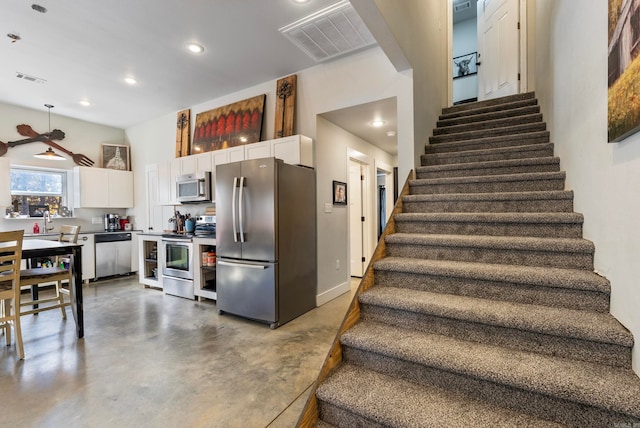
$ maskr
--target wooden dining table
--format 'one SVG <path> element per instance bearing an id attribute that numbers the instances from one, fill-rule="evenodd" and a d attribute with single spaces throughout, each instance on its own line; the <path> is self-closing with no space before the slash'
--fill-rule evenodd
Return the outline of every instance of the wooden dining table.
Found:
<path id="1" fill-rule="evenodd" d="M 71 307 L 76 326 L 77 338 L 83 338 L 84 332 L 82 278 L 82 244 L 65 242 L 53 241 L 42 239 L 24 239 L 22 246 L 22 259 L 30 259 L 43 257 L 62 256 L 71 255 L 71 263 L 70 267 L 74 274 L 73 284 L 69 284 L 71 298 L 72 302 Z"/>

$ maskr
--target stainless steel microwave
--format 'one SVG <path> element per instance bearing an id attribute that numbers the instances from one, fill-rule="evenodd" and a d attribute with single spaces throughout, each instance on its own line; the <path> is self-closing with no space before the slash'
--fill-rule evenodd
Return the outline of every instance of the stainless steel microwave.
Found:
<path id="1" fill-rule="evenodd" d="M 182 203 L 197 202 L 211 202 L 211 172 L 196 172 L 198 173 L 187 174 L 178 176 L 176 180 L 176 189 L 177 201 Z"/>

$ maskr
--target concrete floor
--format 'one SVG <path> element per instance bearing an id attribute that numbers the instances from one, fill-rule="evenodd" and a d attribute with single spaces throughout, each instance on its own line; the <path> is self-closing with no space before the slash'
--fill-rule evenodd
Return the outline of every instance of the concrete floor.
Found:
<path id="1" fill-rule="evenodd" d="M 353 281 L 351 291 L 273 331 L 266 325 L 229 315 L 218 315 L 213 301 L 197 302 L 166 295 L 157 290 L 143 288 L 133 277 L 93 283 L 85 287 L 85 338 L 77 341 L 70 309 L 67 321 L 63 321 L 58 310 L 22 317 L 25 360 L 17 360 L 15 346 L 0 346 L 0 394 L 2 427 L 293 427 L 299 415 L 353 294 Z"/>

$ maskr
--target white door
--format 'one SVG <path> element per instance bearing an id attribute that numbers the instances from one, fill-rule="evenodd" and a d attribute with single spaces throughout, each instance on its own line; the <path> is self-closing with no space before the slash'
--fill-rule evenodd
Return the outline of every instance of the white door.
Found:
<path id="1" fill-rule="evenodd" d="M 489 99 L 519 93 L 520 36 L 518 27 L 519 17 L 519 0 L 479 0 L 477 4 L 478 44 L 478 100 Z"/>
<path id="2" fill-rule="evenodd" d="M 350 160 L 349 163 L 349 181 L 347 189 L 347 200 L 349 208 L 350 236 L 350 268 L 351 276 L 362 277 L 364 272 L 364 264 L 362 260 L 364 254 L 363 241 L 363 205 L 362 179 L 363 175 L 360 163 Z"/>

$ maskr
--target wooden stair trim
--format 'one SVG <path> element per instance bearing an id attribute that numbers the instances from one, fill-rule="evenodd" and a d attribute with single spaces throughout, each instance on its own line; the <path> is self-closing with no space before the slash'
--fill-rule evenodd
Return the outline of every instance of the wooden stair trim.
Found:
<path id="1" fill-rule="evenodd" d="M 313 428 L 319 419 L 318 402 L 316 396 L 316 391 L 319 385 L 342 361 L 342 347 L 340 343 L 340 338 L 345 331 L 349 329 L 360 320 L 360 311 L 359 296 L 365 291 L 372 287 L 374 283 L 374 264 L 386 256 L 386 249 L 385 236 L 395 233 L 395 215 L 402 213 L 403 197 L 410 194 L 409 182 L 415 179 L 415 173 L 412 169 L 408 175 L 402 190 L 398 196 L 394 209 L 379 240 L 361 281 L 355 293 L 326 358 L 314 383 L 302 413 L 296 425 L 297 428 Z"/>

